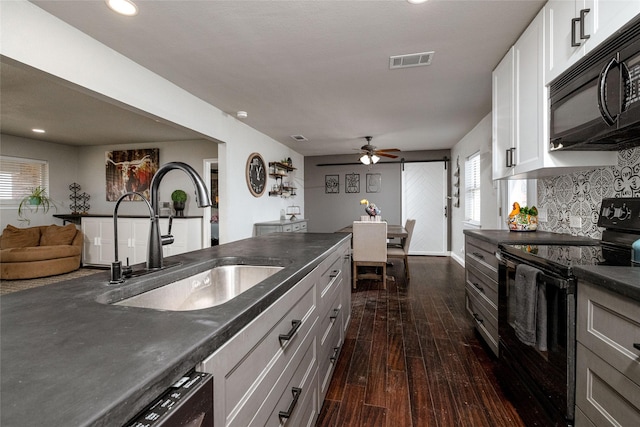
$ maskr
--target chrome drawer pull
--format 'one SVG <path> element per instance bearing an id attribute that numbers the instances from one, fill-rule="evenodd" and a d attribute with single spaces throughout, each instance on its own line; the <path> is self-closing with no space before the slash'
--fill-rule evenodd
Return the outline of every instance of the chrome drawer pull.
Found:
<path id="1" fill-rule="evenodd" d="M 290 331 L 286 334 L 280 334 L 279 337 L 280 345 L 283 345 L 283 341 L 287 341 L 291 339 L 297 331 L 299 328 L 302 322 L 301 320 L 292 320 L 292 327 Z"/>
<path id="2" fill-rule="evenodd" d="M 287 411 L 279 411 L 279 417 L 281 420 L 290 418 L 295 407 L 297 403 L 299 397 L 302 391 L 302 389 L 297 387 L 292 387 L 293 400 L 292 401 Z"/>
<path id="3" fill-rule="evenodd" d="M 478 252 L 473 252 L 473 255 L 480 259 L 484 260 L 484 255 Z"/>
<path id="4" fill-rule="evenodd" d="M 479 317 L 480 316 L 476 313 L 473 313 L 473 316 L 478 323 L 483 324 L 483 319 Z"/>
<path id="5" fill-rule="evenodd" d="M 340 308 L 337 308 L 333 310 L 333 312 L 334 314 L 328 317 L 332 320 L 335 320 L 337 318 L 340 311 Z"/>
<path id="6" fill-rule="evenodd" d="M 640 343 L 634 343 L 633 346 L 635 349 L 640 350 Z"/>
<path id="7" fill-rule="evenodd" d="M 334 347 L 333 351 L 333 355 L 330 357 L 330 361 L 333 362 L 335 362 L 337 360 L 337 356 L 339 352 L 340 348 L 341 347 Z"/>
<path id="8" fill-rule="evenodd" d="M 340 272 L 340 270 L 333 270 L 330 275 L 330 278 L 334 278 L 338 276 Z"/>
<path id="9" fill-rule="evenodd" d="M 484 293 L 484 291 L 483 286 L 482 288 L 479 284 L 475 283 L 472 283 L 479 291 Z"/>

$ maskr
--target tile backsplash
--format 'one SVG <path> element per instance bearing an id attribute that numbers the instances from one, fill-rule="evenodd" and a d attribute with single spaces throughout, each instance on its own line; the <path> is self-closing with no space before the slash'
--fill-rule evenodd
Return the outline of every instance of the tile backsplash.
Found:
<path id="1" fill-rule="evenodd" d="M 539 179 L 537 189 L 538 207 L 547 210 L 547 222 L 539 222 L 539 229 L 543 230 L 575 235 L 588 236 L 597 239 L 601 238 L 602 229 L 597 226 L 598 215 L 601 203 L 604 198 L 621 197 L 640 197 L 640 147 L 621 151 L 618 154 L 618 165 L 549 178 Z M 579 217 L 581 221 L 581 227 L 570 227 L 570 221 L 571 217 Z"/>

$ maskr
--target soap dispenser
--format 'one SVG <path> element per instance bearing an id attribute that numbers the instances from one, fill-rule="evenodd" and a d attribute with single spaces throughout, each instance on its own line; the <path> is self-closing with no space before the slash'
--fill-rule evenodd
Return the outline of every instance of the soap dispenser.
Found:
<path id="1" fill-rule="evenodd" d="M 633 243 L 632 248 L 632 258 L 631 262 L 632 266 L 636 267 L 640 267 L 640 238 Z"/>

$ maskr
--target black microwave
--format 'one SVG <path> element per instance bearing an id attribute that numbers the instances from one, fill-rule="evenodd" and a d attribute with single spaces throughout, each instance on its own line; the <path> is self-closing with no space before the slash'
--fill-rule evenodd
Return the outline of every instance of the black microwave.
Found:
<path id="1" fill-rule="evenodd" d="M 550 107 L 550 151 L 561 150 L 616 151 L 640 146 L 640 18 L 636 18 L 633 22 L 623 28 L 553 81 L 549 85 Z"/>

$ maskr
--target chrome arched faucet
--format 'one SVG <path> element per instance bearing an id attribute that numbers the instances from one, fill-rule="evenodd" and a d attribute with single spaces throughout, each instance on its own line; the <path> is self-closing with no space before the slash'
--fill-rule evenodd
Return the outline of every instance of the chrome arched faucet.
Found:
<path id="1" fill-rule="evenodd" d="M 205 182 L 191 166 L 185 163 L 179 162 L 170 162 L 160 167 L 153 177 L 151 183 L 150 198 L 150 202 L 140 192 L 130 192 L 123 195 L 119 198 L 114 209 L 114 226 L 115 260 L 112 264 L 111 269 L 111 278 L 110 283 L 122 283 L 124 279 L 122 263 L 118 258 L 117 225 L 117 212 L 120 202 L 126 197 L 132 195 L 137 195 L 145 202 L 149 208 L 150 216 L 150 228 L 148 246 L 148 254 L 146 266 L 148 272 L 158 270 L 163 268 L 163 259 L 162 246 L 173 243 L 174 240 L 171 234 L 171 229 L 172 217 L 169 221 L 169 230 L 167 235 L 161 235 L 159 224 L 159 199 L 158 194 L 160 182 L 167 172 L 177 169 L 185 172 L 190 178 L 194 185 L 196 192 L 196 199 L 199 207 L 204 207 L 211 206 L 211 202 Z M 127 270 L 127 275 L 131 274 L 131 270 Z"/>

